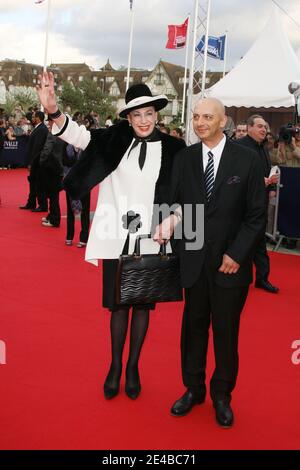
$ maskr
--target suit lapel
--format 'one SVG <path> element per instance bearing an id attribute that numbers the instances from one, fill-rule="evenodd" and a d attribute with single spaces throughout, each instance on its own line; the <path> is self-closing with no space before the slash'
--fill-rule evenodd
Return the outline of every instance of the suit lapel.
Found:
<path id="1" fill-rule="evenodd" d="M 202 144 L 201 142 L 193 147 L 193 171 L 197 181 L 201 183 L 197 186 L 199 187 L 199 191 L 201 195 L 200 200 L 201 200 L 205 201 L 206 199 L 204 183 L 203 159 Z"/>

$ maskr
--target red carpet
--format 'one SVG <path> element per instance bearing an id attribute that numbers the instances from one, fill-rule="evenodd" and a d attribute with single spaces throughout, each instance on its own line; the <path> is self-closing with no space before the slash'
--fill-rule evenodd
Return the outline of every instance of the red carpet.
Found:
<path id="1" fill-rule="evenodd" d="M 232 429 L 226 430 L 217 427 L 210 399 L 183 418 L 175 418 L 169 415 L 170 406 L 184 391 L 181 381 L 179 343 L 182 304 L 162 305 L 153 313 L 141 363 L 142 394 L 136 402 L 130 401 L 124 393 L 123 386 L 119 396 L 108 402 L 103 398 L 102 387 L 109 363 L 109 314 L 101 309 L 100 270 L 84 262 L 82 249 L 64 246 L 65 230 L 65 218 L 60 229 L 41 227 L 40 215 L 18 209 L 19 205 L 26 202 L 27 187 L 25 170 L 0 171 L 1 219 L 0 244 L 1 249 L 0 282 L 1 309 L 0 324 L 0 339 L 6 343 L 6 364 L 0 365 L 0 449 L 299 449 L 300 383 L 300 366 L 292 363 L 292 342 L 300 338 L 300 257 L 271 253 L 272 272 L 271 280 L 280 287 L 280 294 L 272 295 L 251 287 L 248 303 L 242 317 L 240 339 L 240 372 L 233 400 L 236 422 Z M 211 373 L 213 361 L 210 353 L 208 372 Z M 64 194 L 62 194 L 62 207 L 65 214 Z M 95 206 L 96 190 L 92 200 Z"/>

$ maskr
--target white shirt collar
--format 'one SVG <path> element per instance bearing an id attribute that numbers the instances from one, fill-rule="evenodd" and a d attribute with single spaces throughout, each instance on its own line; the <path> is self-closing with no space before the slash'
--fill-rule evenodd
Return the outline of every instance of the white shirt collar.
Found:
<path id="1" fill-rule="evenodd" d="M 214 175 L 216 178 L 216 174 L 219 166 L 220 161 L 226 142 L 226 137 L 224 134 L 221 140 L 215 147 L 211 148 L 210 148 L 202 142 L 203 165 L 203 170 L 205 171 L 206 166 L 208 162 L 208 152 L 212 152 L 214 156 Z"/>

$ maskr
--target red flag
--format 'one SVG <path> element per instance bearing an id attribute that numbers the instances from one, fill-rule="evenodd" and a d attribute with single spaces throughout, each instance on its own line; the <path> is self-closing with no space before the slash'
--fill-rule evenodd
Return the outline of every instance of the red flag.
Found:
<path id="1" fill-rule="evenodd" d="M 186 44 L 186 40 L 188 24 L 188 17 L 182 25 L 168 25 L 168 41 L 165 48 L 174 49 L 184 48 Z"/>

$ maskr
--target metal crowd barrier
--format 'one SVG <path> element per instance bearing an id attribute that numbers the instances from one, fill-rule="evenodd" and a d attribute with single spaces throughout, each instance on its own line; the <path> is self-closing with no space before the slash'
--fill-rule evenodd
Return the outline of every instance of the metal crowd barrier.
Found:
<path id="1" fill-rule="evenodd" d="M 284 167 L 280 167 L 279 180 L 277 185 L 276 196 L 274 199 L 269 201 L 268 214 L 268 221 L 265 235 L 275 243 L 274 251 L 278 250 L 284 238 L 287 238 L 293 240 L 300 240 L 300 168 Z"/>

